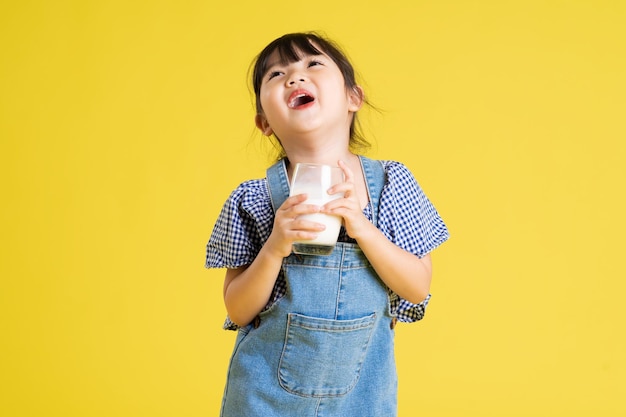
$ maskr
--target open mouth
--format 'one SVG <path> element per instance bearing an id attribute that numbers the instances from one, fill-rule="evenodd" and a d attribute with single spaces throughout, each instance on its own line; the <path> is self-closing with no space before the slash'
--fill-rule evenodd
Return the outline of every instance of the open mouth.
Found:
<path id="1" fill-rule="evenodd" d="M 287 105 L 291 108 L 298 108 L 306 105 L 313 102 L 315 98 L 307 92 L 297 92 L 292 94 Z"/>

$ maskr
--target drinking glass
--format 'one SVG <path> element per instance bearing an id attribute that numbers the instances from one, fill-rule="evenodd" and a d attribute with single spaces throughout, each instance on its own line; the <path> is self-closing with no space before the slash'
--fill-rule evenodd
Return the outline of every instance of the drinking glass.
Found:
<path id="1" fill-rule="evenodd" d="M 343 193 L 328 195 L 328 189 L 334 185 L 344 181 L 343 172 L 339 167 L 327 165 L 304 163 L 296 163 L 290 187 L 290 196 L 306 193 L 308 198 L 302 203 L 322 206 L 330 201 L 343 197 Z M 294 253 L 309 255 L 329 255 L 334 249 L 339 233 L 342 221 L 341 217 L 322 213 L 312 213 L 300 217 L 315 222 L 324 224 L 326 227 L 315 239 L 295 241 L 292 249 Z"/>

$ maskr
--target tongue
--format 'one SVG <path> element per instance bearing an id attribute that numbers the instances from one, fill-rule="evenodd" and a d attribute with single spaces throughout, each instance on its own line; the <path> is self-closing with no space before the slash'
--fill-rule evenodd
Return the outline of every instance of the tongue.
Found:
<path id="1" fill-rule="evenodd" d="M 302 96 L 295 98 L 292 103 L 292 107 L 298 107 L 309 103 L 313 101 L 314 100 L 313 97 L 307 96 Z"/>

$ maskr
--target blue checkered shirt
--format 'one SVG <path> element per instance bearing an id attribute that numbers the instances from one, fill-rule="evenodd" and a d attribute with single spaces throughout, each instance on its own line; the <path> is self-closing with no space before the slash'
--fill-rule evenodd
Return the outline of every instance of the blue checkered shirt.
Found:
<path id="1" fill-rule="evenodd" d="M 218 218 L 207 246 L 206 268 L 236 268 L 251 264 L 272 231 L 274 216 L 266 179 L 255 179 L 243 183 L 234 190 L 224 205 Z M 382 160 L 386 175 L 386 181 L 381 196 L 378 221 L 378 227 L 385 236 L 401 248 L 420 257 L 424 256 L 449 238 L 447 227 L 406 166 L 398 162 Z M 390 312 L 403 322 L 414 322 L 423 318 L 431 295 L 419 304 L 410 303 L 389 290 Z M 282 274 L 277 277 L 272 294 L 265 310 L 270 307 L 286 293 L 286 282 Z M 356 242 L 346 234 L 343 226 L 338 240 L 343 242 Z M 227 317 L 223 328 L 234 331 L 238 327 Z M 369 204 L 363 212 L 371 221 L 371 206 Z"/>

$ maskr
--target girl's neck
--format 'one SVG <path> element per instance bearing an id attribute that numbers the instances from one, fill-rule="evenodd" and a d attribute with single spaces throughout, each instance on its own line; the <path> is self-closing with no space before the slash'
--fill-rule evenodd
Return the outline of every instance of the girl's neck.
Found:
<path id="1" fill-rule="evenodd" d="M 336 166 L 339 160 L 347 162 L 356 157 L 349 149 L 348 140 L 310 141 L 301 140 L 297 141 L 292 141 L 287 142 L 292 146 L 285 146 L 284 149 L 290 164 L 303 163 L 315 163 L 319 164 L 332 165 Z"/>
<path id="2" fill-rule="evenodd" d="M 345 152 L 295 152 L 291 152 L 287 153 L 287 157 L 290 163 L 290 164 L 303 163 L 309 163 L 331 165 L 336 166 L 339 160 L 343 160 L 345 162 L 352 160 L 356 156 L 347 149 Z"/>

